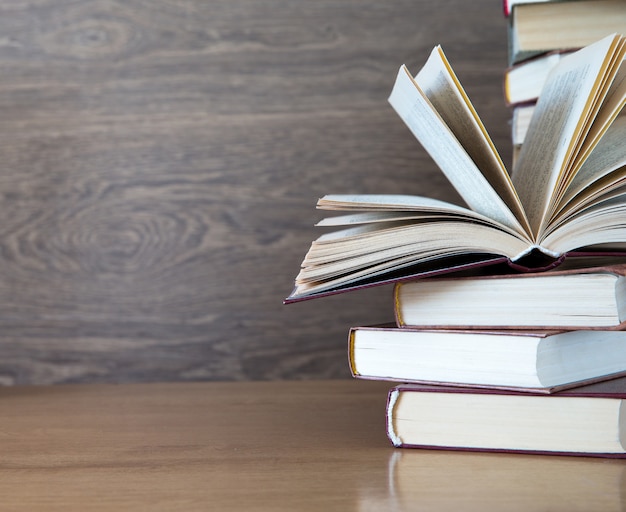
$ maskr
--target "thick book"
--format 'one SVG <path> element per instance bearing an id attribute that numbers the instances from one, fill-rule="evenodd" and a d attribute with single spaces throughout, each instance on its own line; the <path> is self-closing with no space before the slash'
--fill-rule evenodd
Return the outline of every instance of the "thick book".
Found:
<path id="1" fill-rule="evenodd" d="M 400 328 L 387 324 L 383 325 L 352 327 L 349 333 L 348 359 L 351 372 L 355 378 L 470 387 L 489 387 L 550 394 L 560 390 L 626 374 L 626 331 L 565 331 L 429 330 Z"/>
<path id="2" fill-rule="evenodd" d="M 495 390 L 432 386 L 400 385 L 390 389 L 387 407 L 387 434 L 393 445 L 399 447 L 481 451 L 520 452 L 607 457 L 626 457 L 626 378 L 619 378 L 550 395 L 536 395 Z"/>
<path id="3" fill-rule="evenodd" d="M 626 327 L 626 265 L 577 269 L 528 274 L 473 276 L 450 278 L 424 279 L 397 283 L 394 288 L 394 311 L 398 327 L 441 328 L 470 329 L 474 328 L 527 329 L 561 329 L 565 330 L 598 329 L 622 329 Z"/>
<path id="4" fill-rule="evenodd" d="M 622 0 L 578 0 L 576 1 L 544 2 L 525 3 L 515 6 L 509 20 L 508 34 L 509 52 L 509 64 L 514 64 L 548 51 L 575 49 L 588 45 L 614 32 L 624 32 L 626 25 L 626 2 Z"/>
<path id="5" fill-rule="evenodd" d="M 625 254 L 626 234 L 626 196 L 622 193 L 626 144 L 608 144 L 624 126 L 616 121 L 626 99 L 626 66 L 621 67 L 626 51 L 626 39 L 616 33 L 561 59 L 548 78 L 537 103 L 511 177 L 440 47 L 435 47 L 423 68 L 415 77 L 402 65 L 388 101 L 459 192 L 468 207 L 419 196 L 397 195 L 330 195 L 319 199 L 318 208 L 344 212 L 319 222 L 332 230 L 313 241 L 297 276 L 294 289 L 285 303 L 419 275 L 430 275 L 473 266 L 507 263 L 515 270 L 549 268 L 572 256 L 597 252 Z"/>

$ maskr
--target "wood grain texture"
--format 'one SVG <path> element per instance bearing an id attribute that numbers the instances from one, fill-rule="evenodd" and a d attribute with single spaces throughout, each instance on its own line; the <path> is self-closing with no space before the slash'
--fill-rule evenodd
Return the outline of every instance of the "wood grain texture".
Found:
<path id="1" fill-rule="evenodd" d="M 386 288 L 283 307 L 310 241 L 317 237 L 315 201 L 325 193 L 414 193 L 455 200 L 456 194 L 386 102 L 393 79 L 401 62 L 417 70 L 434 44 L 441 43 L 506 161 L 510 160 L 509 115 L 502 97 L 502 74 L 506 65 L 506 27 L 499 0 L 452 0 L 443 4 L 429 0 L 326 0 L 307 2 L 280 0 L 9 0 L 0 4 L 0 237 L 0 380 L 1 384 L 175 380 L 225 380 L 348 377 L 345 348 L 349 326 L 392 319 L 390 290 Z"/>
<path id="2" fill-rule="evenodd" d="M 618 459 L 394 449 L 385 436 L 384 411 L 389 383 L 350 380 L 292 382 L 187 382 L 115 385 L 99 384 L 63 386 L 10 387 L 0 390 L 0 452 L 0 490 L 4 510 L 16 511 L 184 511 L 307 512 L 449 511 L 486 512 L 555 512 L 623 511 L 626 465 Z"/>

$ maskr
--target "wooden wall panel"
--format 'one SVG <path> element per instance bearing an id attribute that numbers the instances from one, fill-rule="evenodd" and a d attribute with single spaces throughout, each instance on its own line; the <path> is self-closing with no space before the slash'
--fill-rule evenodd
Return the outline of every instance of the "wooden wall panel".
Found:
<path id="1" fill-rule="evenodd" d="M 387 0 L 318 0 L 311 2 L 292 0 L 11 0 L 0 3 L 0 374 L 1 384 L 347 377 L 346 338 L 349 326 L 391 319 L 390 288 L 382 288 L 289 306 L 282 305 L 311 240 L 317 236 L 315 200 L 325 193 L 413 193 L 454 200 L 454 191 L 386 102 L 397 69 L 403 62 L 416 71 L 435 44 L 441 43 L 503 155 L 510 160 L 508 113 L 502 98 L 502 74 L 506 65 L 506 25 L 499 0 Z"/>

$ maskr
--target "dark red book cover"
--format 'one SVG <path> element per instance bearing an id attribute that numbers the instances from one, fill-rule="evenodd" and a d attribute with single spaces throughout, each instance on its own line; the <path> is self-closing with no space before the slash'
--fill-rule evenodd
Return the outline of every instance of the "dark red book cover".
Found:
<path id="1" fill-rule="evenodd" d="M 449 258 L 425 264 L 421 264 L 405 268 L 397 272 L 378 275 L 369 279 L 361 279 L 338 287 L 307 295 L 296 295 L 294 290 L 291 295 L 284 299 L 283 303 L 288 304 L 384 285 L 424 278 L 449 276 L 482 275 L 501 275 L 550 271 L 567 266 L 571 268 L 594 267 L 611 264 L 626 263 L 626 251 L 573 251 L 562 255 L 558 259 L 550 260 L 532 257 L 522 262 L 516 263 L 503 256 L 488 256 L 470 255 L 466 257 Z"/>

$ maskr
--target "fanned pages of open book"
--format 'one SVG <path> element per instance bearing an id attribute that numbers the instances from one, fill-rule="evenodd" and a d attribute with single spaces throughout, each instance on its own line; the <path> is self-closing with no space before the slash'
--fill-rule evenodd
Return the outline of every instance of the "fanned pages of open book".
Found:
<path id="1" fill-rule="evenodd" d="M 388 101 L 465 201 L 466 207 L 419 196 L 395 195 L 328 195 L 318 200 L 318 208 L 343 213 L 322 220 L 318 225 L 334 229 L 314 240 L 303 262 L 293 290 L 286 303 L 421 275 L 431 275 L 475 266 L 507 262 L 513 269 L 536 269 L 554 266 L 570 255 L 621 254 L 626 262 L 626 146 L 624 139 L 626 116 L 619 117 L 626 100 L 626 38 L 616 33 L 563 58 L 550 72 L 536 106 L 520 152 L 510 175 L 439 45 L 435 47 L 423 68 L 414 77 L 405 66 L 401 66 Z"/>

